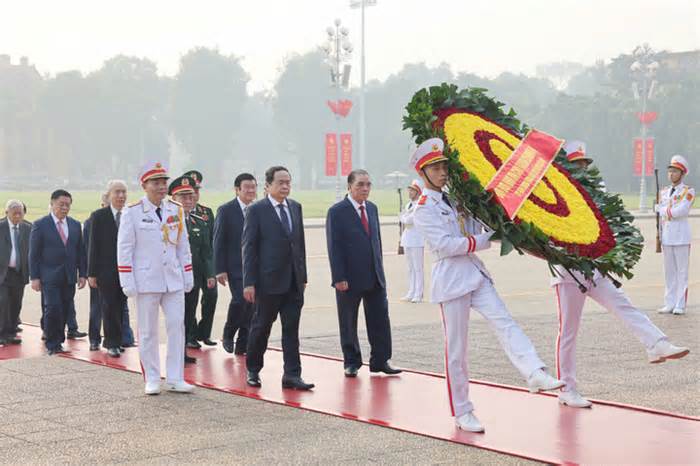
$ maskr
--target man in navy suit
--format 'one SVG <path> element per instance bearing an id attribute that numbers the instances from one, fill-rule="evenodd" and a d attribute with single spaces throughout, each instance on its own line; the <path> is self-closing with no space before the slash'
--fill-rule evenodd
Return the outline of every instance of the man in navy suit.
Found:
<path id="1" fill-rule="evenodd" d="M 72 196 L 67 191 L 59 189 L 51 194 L 51 213 L 33 223 L 30 237 L 29 264 L 32 289 L 43 294 L 45 308 L 44 327 L 46 338 L 45 344 L 49 355 L 65 352 L 62 346 L 65 336 L 64 331 L 69 312 L 72 309 L 76 283 L 81 290 L 86 284 L 87 261 L 82 238 L 82 230 L 79 222 L 68 216 L 72 202 Z"/>
<path id="2" fill-rule="evenodd" d="M 370 175 L 364 170 L 353 170 L 348 177 L 348 196 L 328 210 L 326 225 L 327 245 L 332 277 L 332 286 L 335 288 L 342 350 L 346 377 L 356 377 L 359 369 L 363 365 L 357 330 L 359 303 L 363 302 L 368 337 L 371 349 L 370 360 L 370 372 L 382 372 L 388 374 L 397 374 L 402 371 L 392 367 L 388 362 L 392 354 L 392 345 L 385 277 L 383 267 L 380 225 L 377 206 L 367 200 L 371 189 Z"/>
<path id="3" fill-rule="evenodd" d="M 246 354 L 249 326 L 254 306 L 243 299 L 242 269 L 242 259 L 241 248 L 243 227 L 247 209 L 257 197 L 257 183 L 255 177 L 248 173 L 242 173 L 237 176 L 234 182 L 236 198 L 220 206 L 217 212 L 214 228 L 214 254 L 216 277 L 220 284 L 224 286 L 228 284 L 232 298 L 228 308 L 228 313 L 223 332 L 222 344 L 225 351 L 239 355 Z M 236 343 L 234 352 L 234 338 L 237 334 Z"/>
<path id="4" fill-rule="evenodd" d="M 302 208 L 300 204 L 288 198 L 291 188 L 291 176 L 286 168 L 274 165 L 265 172 L 267 197 L 251 205 L 247 210 L 242 239 L 244 299 L 256 305 L 250 328 L 247 351 L 247 382 L 249 386 L 261 387 L 259 372 L 263 366 L 263 360 L 272 326 L 279 312 L 282 327 L 282 341 L 284 365 L 282 387 L 300 390 L 311 390 L 315 385 L 304 381 L 301 377 L 301 364 L 299 350 L 299 329 L 300 317 L 307 280 L 306 260 Z"/>

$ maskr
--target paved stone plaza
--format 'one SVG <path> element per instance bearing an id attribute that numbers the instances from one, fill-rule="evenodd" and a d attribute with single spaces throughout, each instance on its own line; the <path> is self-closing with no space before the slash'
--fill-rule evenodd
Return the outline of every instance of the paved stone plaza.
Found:
<path id="1" fill-rule="evenodd" d="M 200 388 L 192 395 L 163 394 L 157 397 L 144 397 L 142 376 L 67 359 L 43 357 L 0 362 L 0 464 L 195 463 L 202 464 L 343 463 L 431 464 L 436 463 L 523 464 L 524 460 L 479 449 Z M 689 305 L 685 316 L 658 315 L 654 310 L 662 304 L 663 290 L 662 256 L 653 252 L 653 219 L 638 220 L 648 242 L 633 280 L 623 285 L 628 295 L 675 343 L 691 347 L 691 354 L 684 359 L 654 366 L 647 363 L 644 349 L 612 316 L 590 301 L 585 308 L 578 348 L 579 390 L 587 396 L 698 416 L 700 412 L 698 397 L 700 360 L 700 258 L 691 256 Z M 548 365 L 553 366 L 557 321 L 555 302 L 546 265 L 537 259 L 513 254 L 501 259 L 496 247 L 481 255 L 494 276 L 501 295 Z M 428 303 L 408 304 L 398 302 L 406 288 L 405 258 L 395 254 L 398 235 L 397 226 L 385 226 L 383 232 L 394 347 L 394 364 L 401 367 L 443 372 L 443 336 L 437 306 Z M 323 229 L 309 228 L 306 235 L 310 281 L 302 317 L 302 351 L 340 356 L 335 305 L 330 282 Z M 472 378 L 524 386 L 480 315 L 473 313 L 470 345 Z M 39 322 L 38 294 L 27 288 L 22 318 L 26 322 Z M 229 299 L 228 291 L 220 287 L 214 336 L 219 339 Z M 78 317 L 82 329 L 87 330 L 88 294 L 85 289 L 77 294 Z M 690 219 L 696 247 L 700 241 L 700 218 Z M 262 371 L 262 379 L 276 384 L 280 375 Z M 360 325 L 365 356 L 369 356 L 364 325 Z M 279 346 L 279 328 L 276 324 L 271 344 Z M 323 380 L 314 380 L 318 390 L 323 390 Z"/>

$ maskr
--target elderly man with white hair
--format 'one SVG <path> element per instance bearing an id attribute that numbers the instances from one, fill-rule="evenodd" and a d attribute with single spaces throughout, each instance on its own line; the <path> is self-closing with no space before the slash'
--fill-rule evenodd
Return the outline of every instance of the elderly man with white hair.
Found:
<path id="1" fill-rule="evenodd" d="M 87 236 L 89 240 L 88 251 L 88 282 L 91 288 L 97 288 L 100 294 L 104 338 L 103 345 L 108 351 L 109 357 L 120 357 L 122 341 L 122 317 L 127 298 L 122 291 L 119 279 L 117 260 L 117 239 L 123 210 L 126 204 L 127 192 L 127 186 L 125 182 L 120 180 L 112 180 L 108 183 L 106 195 L 103 199 L 105 206 L 93 212 L 88 222 L 90 226 Z"/>
<path id="2" fill-rule="evenodd" d="M 31 225 L 23 219 L 26 212 L 24 204 L 17 200 L 9 200 L 6 205 L 5 216 L 0 222 L 0 345 L 15 344 L 20 344 L 22 340 L 16 337 L 25 286 L 29 280 L 28 254 Z"/>

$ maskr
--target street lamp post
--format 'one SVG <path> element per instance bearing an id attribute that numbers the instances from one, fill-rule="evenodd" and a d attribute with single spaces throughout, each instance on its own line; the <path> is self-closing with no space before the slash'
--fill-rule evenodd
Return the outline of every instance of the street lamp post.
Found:
<path id="1" fill-rule="evenodd" d="M 351 0 L 350 4 L 351 8 L 355 9 L 359 8 L 361 12 L 361 27 L 360 78 L 360 98 L 359 121 L 359 164 L 360 168 L 366 168 L 365 147 L 365 140 L 366 136 L 365 125 L 365 11 L 366 7 L 377 5 L 377 0 Z"/>
<path id="2" fill-rule="evenodd" d="M 660 64 L 654 59 L 655 53 L 646 43 L 641 46 L 636 47 L 632 54 L 635 60 L 630 66 L 630 70 L 634 79 L 633 86 L 634 97 L 641 102 L 641 113 L 642 117 L 647 113 L 647 101 L 652 98 L 653 92 L 656 82 L 654 78 Z M 642 150 L 639 212 L 648 212 L 647 201 L 646 179 L 647 147 L 647 122 L 642 118 L 641 139 L 642 137 Z"/>
<path id="3" fill-rule="evenodd" d="M 331 84 L 335 87 L 336 93 L 336 102 L 340 101 L 342 87 L 347 85 L 349 80 L 350 66 L 346 64 L 350 59 L 353 48 L 348 39 L 349 31 L 346 27 L 341 27 L 341 19 L 335 19 L 334 26 L 326 28 L 328 43 L 322 47 L 327 56 L 327 61 L 331 69 Z M 342 198 L 341 191 L 341 161 L 338 152 L 340 148 L 339 140 L 340 136 L 340 121 L 341 115 L 337 112 L 335 113 L 336 129 L 336 134 L 338 134 L 336 154 L 336 200 L 338 201 Z"/>

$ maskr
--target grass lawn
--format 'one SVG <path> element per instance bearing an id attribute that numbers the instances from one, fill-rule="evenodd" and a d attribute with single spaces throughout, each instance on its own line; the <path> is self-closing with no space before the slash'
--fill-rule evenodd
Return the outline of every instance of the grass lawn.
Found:
<path id="1" fill-rule="evenodd" d="M 291 197 L 303 204 L 305 218 L 324 218 L 327 210 L 335 201 L 335 191 L 314 191 L 294 190 Z M 28 191 L 24 192 L 8 191 L 0 191 L 0 204 L 4 212 L 4 203 L 9 199 L 19 199 L 27 205 L 28 209 L 27 220 L 32 221 L 46 214 L 48 210 L 50 192 Z M 73 191 L 73 206 L 70 215 L 81 221 L 85 220 L 99 205 L 100 193 L 95 191 Z M 374 189 L 372 193 L 370 199 L 379 206 L 380 215 L 387 216 L 397 215 L 399 207 L 399 200 L 396 190 Z M 203 189 L 201 198 L 202 202 L 215 210 L 234 196 L 231 192 L 221 191 L 209 191 Z M 632 194 L 624 194 L 623 199 L 628 209 L 637 210 L 639 203 L 639 196 Z M 141 197 L 142 193 L 131 192 L 129 200 L 134 201 Z M 404 189 L 403 196 L 403 203 L 407 202 L 408 198 Z M 650 195 L 648 206 L 653 205 L 653 199 Z"/>

